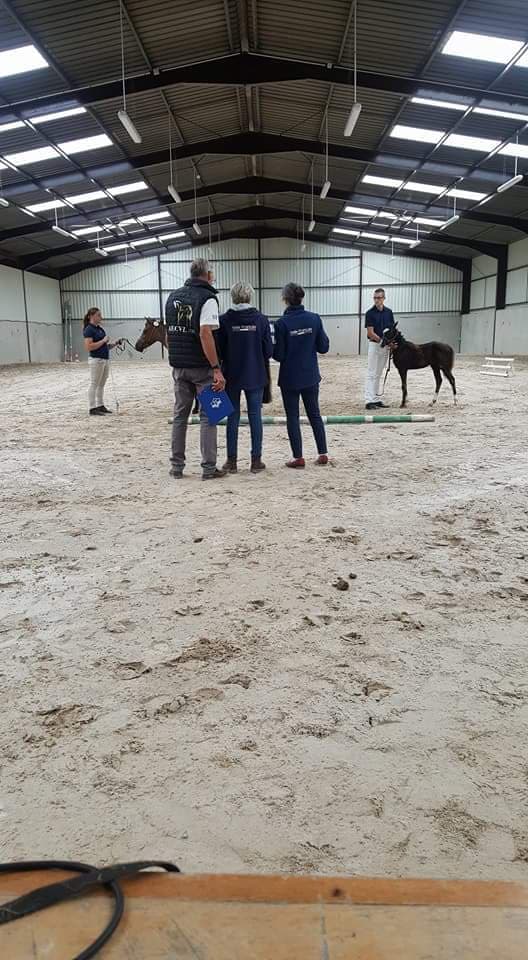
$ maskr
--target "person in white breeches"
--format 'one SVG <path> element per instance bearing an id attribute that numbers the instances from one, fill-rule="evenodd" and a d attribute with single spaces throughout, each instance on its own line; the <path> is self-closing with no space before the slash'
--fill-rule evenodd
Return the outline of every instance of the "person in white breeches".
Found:
<path id="1" fill-rule="evenodd" d="M 377 288 L 374 292 L 374 306 L 366 312 L 365 321 L 368 342 L 367 371 L 365 386 L 365 408 L 369 410 L 382 408 L 386 406 L 381 400 L 380 383 L 382 374 L 388 359 L 388 348 L 381 346 L 384 329 L 391 327 L 395 320 L 391 309 L 385 306 L 385 291 L 381 288 Z"/>
<path id="2" fill-rule="evenodd" d="M 83 333 L 85 349 L 90 353 L 88 362 L 90 373 L 90 378 L 88 394 L 89 410 L 90 415 L 105 415 L 113 412 L 104 405 L 104 389 L 109 373 L 109 351 L 122 341 L 111 341 L 102 326 L 102 317 L 99 308 L 95 307 L 89 309 L 85 316 Z"/>

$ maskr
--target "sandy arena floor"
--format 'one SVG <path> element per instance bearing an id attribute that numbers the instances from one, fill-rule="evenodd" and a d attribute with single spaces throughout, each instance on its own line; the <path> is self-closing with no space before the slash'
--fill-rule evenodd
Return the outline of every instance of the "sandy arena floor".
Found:
<path id="1" fill-rule="evenodd" d="M 196 427 L 190 428 L 188 477 L 180 484 L 167 478 L 170 402 L 170 374 L 165 364 L 115 362 L 114 374 L 123 412 L 103 421 L 85 414 L 85 365 L 1 369 L 0 697 L 0 859 L 63 857 L 98 862 L 164 857 L 188 871 L 275 871 L 525 879 L 528 875 L 528 476 L 527 453 L 528 367 L 521 364 L 513 382 L 480 377 L 476 358 L 456 362 L 461 405 L 454 409 L 449 388 L 444 385 L 434 424 L 328 427 L 333 465 L 294 473 L 283 468 L 288 451 L 285 429 L 265 428 L 266 475 L 255 477 L 246 472 L 247 428 L 240 435 L 245 468 L 238 476 L 212 484 L 200 483 Z M 364 360 L 330 359 L 323 363 L 322 405 L 326 413 L 360 412 Z M 426 412 L 434 382 L 430 371 L 409 374 L 411 412 Z M 388 393 L 399 404 L 398 375 L 392 374 Z M 347 592 L 333 586 L 339 576 L 348 581 Z"/>

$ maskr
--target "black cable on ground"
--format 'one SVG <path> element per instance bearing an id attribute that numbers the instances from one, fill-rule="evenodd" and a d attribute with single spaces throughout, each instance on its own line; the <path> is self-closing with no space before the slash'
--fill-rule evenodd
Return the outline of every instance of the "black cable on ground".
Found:
<path id="1" fill-rule="evenodd" d="M 6 864 L 0 864 L 0 874 L 41 870 L 60 870 L 71 871 L 80 875 L 41 887 L 0 906 L 0 926 L 58 903 L 66 901 L 83 894 L 98 886 L 103 886 L 112 894 L 114 901 L 113 913 L 107 925 L 94 942 L 71 960 L 91 960 L 111 938 L 122 918 L 124 910 L 124 897 L 118 881 L 152 867 L 156 867 L 171 872 L 180 873 L 179 868 L 170 862 L 158 861 L 143 861 L 113 865 L 99 869 L 83 863 L 55 861 L 25 861 Z"/>

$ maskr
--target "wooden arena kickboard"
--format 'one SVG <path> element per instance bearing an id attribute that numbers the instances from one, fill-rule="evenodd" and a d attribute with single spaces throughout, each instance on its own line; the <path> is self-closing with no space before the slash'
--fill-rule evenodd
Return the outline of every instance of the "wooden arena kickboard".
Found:
<path id="1" fill-rule="evenodd" d="M 444 881 L 353 878 L 202 875 L 176 877 L 157 874 L 123 882 L 126 899 L 125 916 L 116 934 L 100 955 L 103 960 L 332 960 L 526 960 L 528 936 L 528 886 L 498 882 Z M 70 960 L 94 939 L 109 917 L 110 899 L 102 892 L 0 927 L 0 955 L 7 960 Z M 44 872 L 0 877 L 0 902 L 68 875 Z"/>

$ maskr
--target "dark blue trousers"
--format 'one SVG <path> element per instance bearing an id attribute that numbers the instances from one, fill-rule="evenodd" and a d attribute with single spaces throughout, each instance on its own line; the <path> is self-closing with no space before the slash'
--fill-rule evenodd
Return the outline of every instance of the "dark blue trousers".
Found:
<path id="1" fill-rule="evenodd" d="M 328 454 L 325 429 L 319 407 L 319 384 L 303 390 L 290 390 L 281 388 L 284 407 L 287 419 L 287 429 L 294 459 L 302 457 L 302 437 L 299 418 L 299 399 L 302 398 L 303 404 L 313 432 L 318 454 Z"/>

